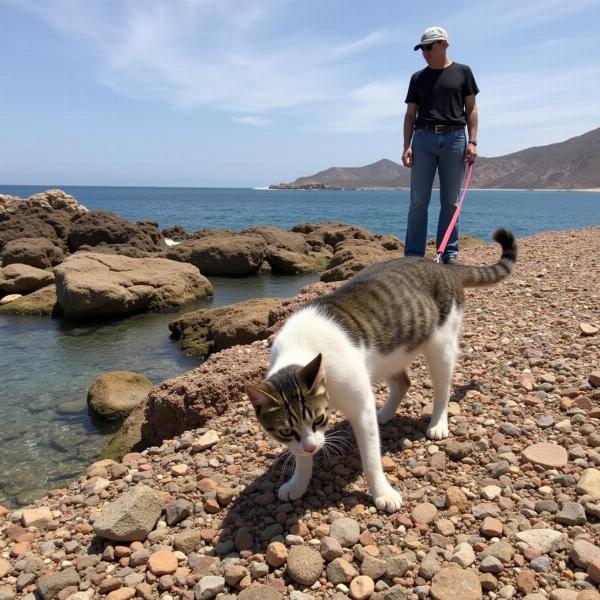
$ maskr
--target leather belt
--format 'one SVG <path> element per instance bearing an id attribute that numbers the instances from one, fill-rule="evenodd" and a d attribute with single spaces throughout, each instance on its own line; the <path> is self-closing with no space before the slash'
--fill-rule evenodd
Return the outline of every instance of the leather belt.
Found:
<path id="1" fill-rule="evenodd" d="M 438 124 L 434 125 L 425 125 L 422 127 L 418 127 L 429 131 L 440 134 L 460 129 L 464 129 L 465 125 L 453 125 Z"/>

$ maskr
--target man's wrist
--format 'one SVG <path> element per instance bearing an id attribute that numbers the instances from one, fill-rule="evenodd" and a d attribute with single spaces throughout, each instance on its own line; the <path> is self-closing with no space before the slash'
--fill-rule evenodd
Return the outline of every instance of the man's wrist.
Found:
<path id="1" fill-rule="evenodd" d="M 472 144 L 476 146 L 477 146 L 477 141 L 475 140 L 471 140 L 473 139 L 469 140 L 468 144 Z"/>

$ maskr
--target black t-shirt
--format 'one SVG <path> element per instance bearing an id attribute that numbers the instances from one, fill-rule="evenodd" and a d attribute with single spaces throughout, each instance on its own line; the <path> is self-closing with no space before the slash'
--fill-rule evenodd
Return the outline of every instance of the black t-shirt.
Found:
<path id="1" fill-rule="evenodd" d="M 479 89 L 469 66 L 453 62 L 450 66 L 443 69 L 432 69 L 428 67 L 413 74 L 411 78 L 405 103 L 417 103 L 417 117 L 414 128 L 420 128 L 426 125 L 442 124 L 451 125 L 466 125 L 466 118 L 464 100 L 466 96 L 478 94 Z"/>

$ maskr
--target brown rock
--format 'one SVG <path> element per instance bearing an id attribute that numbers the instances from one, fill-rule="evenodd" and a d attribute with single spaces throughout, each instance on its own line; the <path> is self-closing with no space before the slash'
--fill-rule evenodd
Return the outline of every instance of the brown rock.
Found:
<path id="1" fill-rule="evenodd" d="M 441 568 L 434 576 L 431 583 L 431 594 L 434 600 L 480 600 L 482 597 L 482 587 L 477 575 L 472 569 L 465 569 L 455 566 Z"/>
<path id="2" fill-rule="evenodd" d="M 503 530 L 503 526 L 501 521 L 495 518 L 491 517 L 486 517 L 482 523 L 480 530 L 482 534 L 488 537 L 498 537 L 502 535 Z"/>
<path id="3" fill-rule="evenodd" d="M 64 252 L 62 248 L 49 239 L 43 238 L 18 238 L 7 243 L 2 254 L 2 264 L 5 266 L 16 263 L 25 264 L 35 268 L 44 269 L 57 265 L 64 259 Z"/>
<path id="4" fill-rule="evenodd" d="M 39 507 L 41 508 L 23 510 L 21 514 L 21 521 L 24 527 L 34 526 L 38 528 L 44 528 L 52 518 L 52 514 L 48 507 Z"/>
<path id="5" fill-rule="evenodd" d="M 588 575 L 595 583 L 600 584 L 600 558 L 597 558 L 589 565 L 587 573 Z"/>
<path id="6" fill-rule="evenodd" d="M 136 589 L 132 587 L 123 587 L 119 589 L 111 592 L 107 596 L 106 600 L 130 600 L 136 596 Z"/>
<path id="7" fill-rule="evenodd" d="M 463 492 L 458 487 L 454 486 L 450 486 L 446 491 L 446 497 L 448 506 L 454 506 L 459 509 L 462 513 L 468 509 L 469 503 L 467 498 Z"/>
<path id="8" fill-rule="evenodd" d="M 19 263 L 20 264 L 11 264 L 0 269 L 0 290 L 8 294 L 12 294 L 16 293 L 27 294 L 35 291 L 54 283 L 54 277 L 51 272 L 40 269 Z"/>
<path id="9" fill-rule="evenodd" d="M 267 563 L 271 566 L 277 568 L 283 565 L 286 561 L 288 556 L 288 552 L 286 546 L 280 542 L 271 542 L 267 548 L 266 557 Z"/>
<path id="10" fill-rule="evenodd" d="M 160 258 L 133 258 L 106 254 L 80 252 L 70 256 L 62 263 L 55 268 L 55 275 L 58 301 L 66 316 L 73 318 L 83 318 L 107 316 L 120 316 L 139 312 L 163 310 L 183 305 L 187 302 L 213 295 L 212 285 L 195 267 Z"/>
<path id="11" fill-rule="evenodd" d="M 352 580 L 350 584 L 350 596 L 355 600 L 365 600 L 373 594 L 374 590 L 374 582 L 369 576 L 361 575 Z"/>
<path id="12" fill-rule="evenodd" d="M 140 403 L 145 401 L 153 385 L 146 377 L 140 374 L 128 371 L 112 371 L 99 376 L 94 381 L 88 391 L 87 400 L 90 411 L 98 418 L 109 421 L 125 419 Z"/>
<path id="13" fill-rule="evenodd" d="M 423 523 L 428 524 L 432 523 L 435 519 L 437 515 L 437 508 L 431 503 L 426 502 L 417 505 L 413 510 L 411 514 L 412 520 L 416 523 Z"/>
<path id="14" fill-rule="evenodd" d="M 525 569 L 518 575 L 515 582 L 517 589 L 525 595 L 532 593 L 536 589 L 535 574 L 530 569 Z"/>
<path id="15" fill-rule="evenodd" d="M 317 551 L 305 546 L 293 546 L 289 551 L 287 562 L 287 571 L 290 577 L 296 582 L 306 586 L 311 586 L 318 580 L 322 573 L 324 561 L 320 554 Z"/>
<path id="16" fill-rule="evenodd" d="M 568 456 L 567 451 L 563 447 L 556 444 L 546 443 L 538 443 L 529 446 L 523 451 L 522 456 L 525 461 L 548 468 L 561 468 L 567 465 L 568 461 Z"/>
<path id="17" fill-rule="evenodd" d="M 9 561 L 5 559 L 0 557 L 0 579 L 1 579 L 6 576 L 6 575 L 12 571 L 12 565 Z"/>
<path id="18" fill-rule="evenodd" d="M 236 345 L 251 343 L 268 337 L 268 321 L 270 310 L 282 302 L 280 298 L 260 298 L 245 301 L 213 309 L 203 309 L 188 313 L 169 323 L 169 328 L 174 338 L 181 340 L 182 349 L 186 354 L 203 356 L 229 348 Z"/>
<path id="19" fill-rule="evenodd" d="M 597 334 L 599 330 L 598 328 L 591 324 L 586 322 L 581 322 L 579 325 L 580 331 L 583 336 L 591 336 Z"/>
<path id="20" fill-rule="evenodd" d="M 600 371 L 592 371 L 588 376 L 588 380 L 592 385 L 596 387 L 600 387 Z"/>
<path id="21" fill-rule="evenodd" d="M 177 559 L 174 553 L 166 550 L 160 550 L 150 555 L 147 564 L 150 571 L 154 574 L 159 577 L 166 574 L 174 574 L 177 568 Z"/>

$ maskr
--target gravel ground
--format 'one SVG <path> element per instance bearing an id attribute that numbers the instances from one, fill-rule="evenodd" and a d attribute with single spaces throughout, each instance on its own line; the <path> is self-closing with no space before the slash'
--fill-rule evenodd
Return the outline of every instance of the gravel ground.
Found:
<path id="1" fill-rule="evenodd" d="M 279 447 L 260 431 L 248 402 L 242 399 L 223 414 L 211 416 L 201 427 L 117 462 L 103 461 L 91 465 L 85 477 L 20 511 L 0 510 L 0 600 L 38 597 L 76 600 L 90 598 L 227 598 L 230 594 L 256 600 L 321 598 L 466 600 L 525 597 L 529 600 L 600 600 L 600 334 L 600 227 L 521 238 L 518 265 L 511 279 L 493 288 L 468 291 L 460 360 L 455 374 L 451 410 L 451 438 L 433 443 L 423 437 L 432 391 L 424 365 L 416 361 L 410 373 L 413 384 L 397 418 L 382 428 L 384 469 L 403 495 L 405 505 L 393 516 L 376 512 L 367 491 L 354 441 L 348 425 L 340 418 L 333 427 L 340 439 L 340 455 L 318 458 L 310 494 L 292 503 L 279 503 L 275 492 L 290 470 Z M 469 264 L 488 264 L 498 256 L 498 247 L 490 246 L 466 250 L 461 258 Z M 268 341 L 227 351 L 232 356 L 263 358 Z M 383 401 L 388 390 L 382 385 L 377 388 L 378 401 Z"/>

